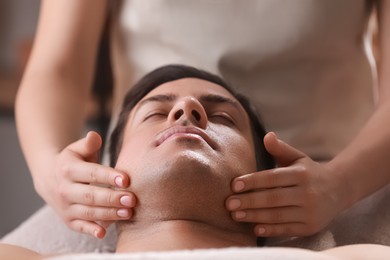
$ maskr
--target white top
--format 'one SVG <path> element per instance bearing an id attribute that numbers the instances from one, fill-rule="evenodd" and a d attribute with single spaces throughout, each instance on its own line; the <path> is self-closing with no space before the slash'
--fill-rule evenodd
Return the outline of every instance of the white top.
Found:
<path id="1" fill-rule="evenodd" d="M 315 160 L 329 160 L 349 143 L 374 110 L 374 79 L 376 74 L 367 58 L 364 38 L 371 8 L 367 0 L 328 0 L 324 1 L 302 0 L 245 0 L 198 0 L 194 1 L 172 0 L 123 0 L 115 9 L 116 13 L 112 33 L 113 65 L 115 82 L 114 105 L 114 113 L 118 113 L 122 98 L 133 83 L 145 74 L 160 66 L 173 63 L 181 63 L 204 69 L 222 76 L 242 93 L 250 97 L 261 115 L 267 130 L 276 132 L 280 138 L 311 156 Z"/>

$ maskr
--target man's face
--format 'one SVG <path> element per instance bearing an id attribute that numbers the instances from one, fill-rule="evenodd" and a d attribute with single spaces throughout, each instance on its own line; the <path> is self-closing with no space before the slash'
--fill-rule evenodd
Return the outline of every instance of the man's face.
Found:
<path id="1" fill-rule="evenodd" d="M 255 152 L 249 119 L 245 111 L 239 103 L 229 92 L 219 85 L 201 79 L 185 78 L 163 84 L 148 93 L 134 108 L 130 114 L 125 130 L 122 148 L 115 167 L 130 174 L 131 181 L 130 190 L 135 193 L 139 201 L 138 208 L 157 209 L 150 213 L 153 217 L 170 218 L 177 214 L 183 217 L 189 217 L 200 211 L 204 211 L 204 207 L 208 207 L 208 215 L 212 210 L 216 215 L 219 211 L 228 214 L 224 208 L 224 200 L 231 194 L 230 183 L 233 178 L 245 174 L 256 171 L 256 165 Z"/>

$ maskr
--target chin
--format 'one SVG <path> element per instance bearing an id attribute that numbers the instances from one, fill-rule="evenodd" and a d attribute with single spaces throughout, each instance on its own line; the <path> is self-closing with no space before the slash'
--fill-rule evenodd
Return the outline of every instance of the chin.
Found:
<path id="1" fill-rule="evenodd" d="M 166 179 L 170 182 L 183 181 L 187 182 L 187 181 L 192 180 L 196 182 L 204 182 L 203 178 L 209 179 L 209 180 L 218 175 L 218 171 L 221 166 L 218 162 L 218 155 L 207 143 L 194 139 L 177 138 L 174 140 L 170 140 L 155 149 L 148 154 L 149 158 L 154 165 L 159 165 L 155 169 L 154 176 L 162 181 Z"/>
<path id="2" fill-rule="evenodd" d="M 191 171 L 195 171 L 199 173 L 211 174 L 216 171 L 215 166 L 215 162 L 213 163 L 212 159 L 206 154 L 200 151 L 196 150 L 184 150 L 175 152 L 169 156 L 169 160 L 166 159 L 165 166 L 170 168 L 171 171 L 176 169 L 186 171 L 190 170 Z"/>
<path id="3" fill-rule="evenodd" d="M 157 159 L 149 158 L 149 163 L 144 163 L 143 167 L 137 169 L 138 173 L 133 174 L 131 177 L 133 181 L 132 183 L 134 186 L 139 185 L 141 186 L 146 185 L 152 186 L 157 190 L 165 190 L 170 193 L 180 190 L 190 193 L 196 184 L 202 185 L 199 189 L 211 182 L 227 182 L 226 178 L 221 175 L 218 164 L 207 155 L 199 151 L 188 150 L 169 152 L 164 158 Z M 169 188 L 173 188 L 173 190 L 166 190 Z"/>
<path id="4" fill-rule="evenodd" d="M 150 154 L 147 160 L 143 160 L 143 165 L 136 168 L 130 176 L 131 180 L 130 189 L 136 194 L 139 203 L 135 209 L 135 219 L 141 220 L 146 218 L 163 219 L 188 219 L 201 220 L 210 217 L 210 215 L 226 215 L 226 210 L 224 204 L 225 199 L 231 194 L 230 186 L 231 178 L 216 160 L 198 150 L 182 150 L 169 153 L 165 158 L 156 159 Z"/>

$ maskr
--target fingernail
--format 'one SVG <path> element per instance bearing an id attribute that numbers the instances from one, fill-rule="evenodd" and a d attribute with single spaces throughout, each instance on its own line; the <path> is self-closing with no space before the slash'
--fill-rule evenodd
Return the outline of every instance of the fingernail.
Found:
<path id="1" fill-rule="evenodd" d="M 97 238 L 99 238 L 98 233 L 100 232 L 97 230 L 94 231 L 94 236 Z"/>
<path id="2" fill-rule="evenodd" d="M 132 206 L 132 204 L 131 197 L 129 196 L 122 196 L 120 199 L 120 203 L 124 206 L 128 206 L 128 207 Z"/>
<path id="3" fill-rule="evenodd" d="M 240 207 L 241 203 L 239 199 L 233 199 L 229 201 L 228 206 L 230 210 L 232 210 L 236 209 Z"/>
<path id="4" fill-rule="evenodd" d="M 117 176 L 115 179 L 115 183 L 116 183 L 118 187 L 123 187 L 123 180 L 121 176 Z"/>
<path id="5" fill-rule="evenodd" d="M 264 234 L 266 231 L 267 230 L 263 227 L 261 227 L 257 229 L 257 234 L 260 235 Z"/>
<path id="6" fill-rule="evenodd" d="M 242 211 L 239 211 L 235 212 L 235 218 L 240 219 L 247 217 L 246 216 L 246 212 Z"/>
<path id="7" fill-rule="evenodd" d="M 239 191 L 243 190 L 245 186 L 244 182 L 242 181 L 236 181 L 234 185 L 234 191 L 238 192 Z"/>
<path id="8" fill-rule="evenodd" d="M 127 209 L 120 209 L 117 211 L 117 215 L 120 217 L 125 218 L 129 217 L 129 214 Z"/>

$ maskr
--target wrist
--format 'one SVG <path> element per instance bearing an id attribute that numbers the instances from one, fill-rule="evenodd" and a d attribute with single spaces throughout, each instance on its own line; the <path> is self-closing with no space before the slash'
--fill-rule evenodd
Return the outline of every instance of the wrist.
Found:
<path id="1" fill-rule="evenodd" d="M 359 199 L 358 192 L 354 183 L 352 176 L 349 176 L 348 171 L 342 166 L 333 160 L 326 164 L 328 172 L 331 176 L 331 180 L 335 186 L 336 197 L 338 201 L 338 209 L 339 213 L 340 213 L 354 205 Z"/>
<path id="2" fill-rule="evenodd" d="M 49 154 L 42 156 L 41 164 L 37 164 L 30 168 L 33 184 L 35 190 L 39 196 L 47 202 L 47 198 L 52 195 L 50 195 L 53 185 L 51 183 L 53 182 L 53 178 L 55 178 L 54 174 L 54 165 L 53 165 L 56 161 L 57 153 Z"/>
<path id="3" fill-rule="evenodd" d="M 41 170 L 39 174 L 30 174 L 34 177 L 32 179 L 34 188 L 36 192 L 42 199 L 46 201 L 47 194 L 49 187 L 49 186 L 47 183 L 49 176 L 48 177 L 46 173 L 43 172 L 46 171 L 47 173 L 47 169 L 43 170 L 45 171 Z"/>

